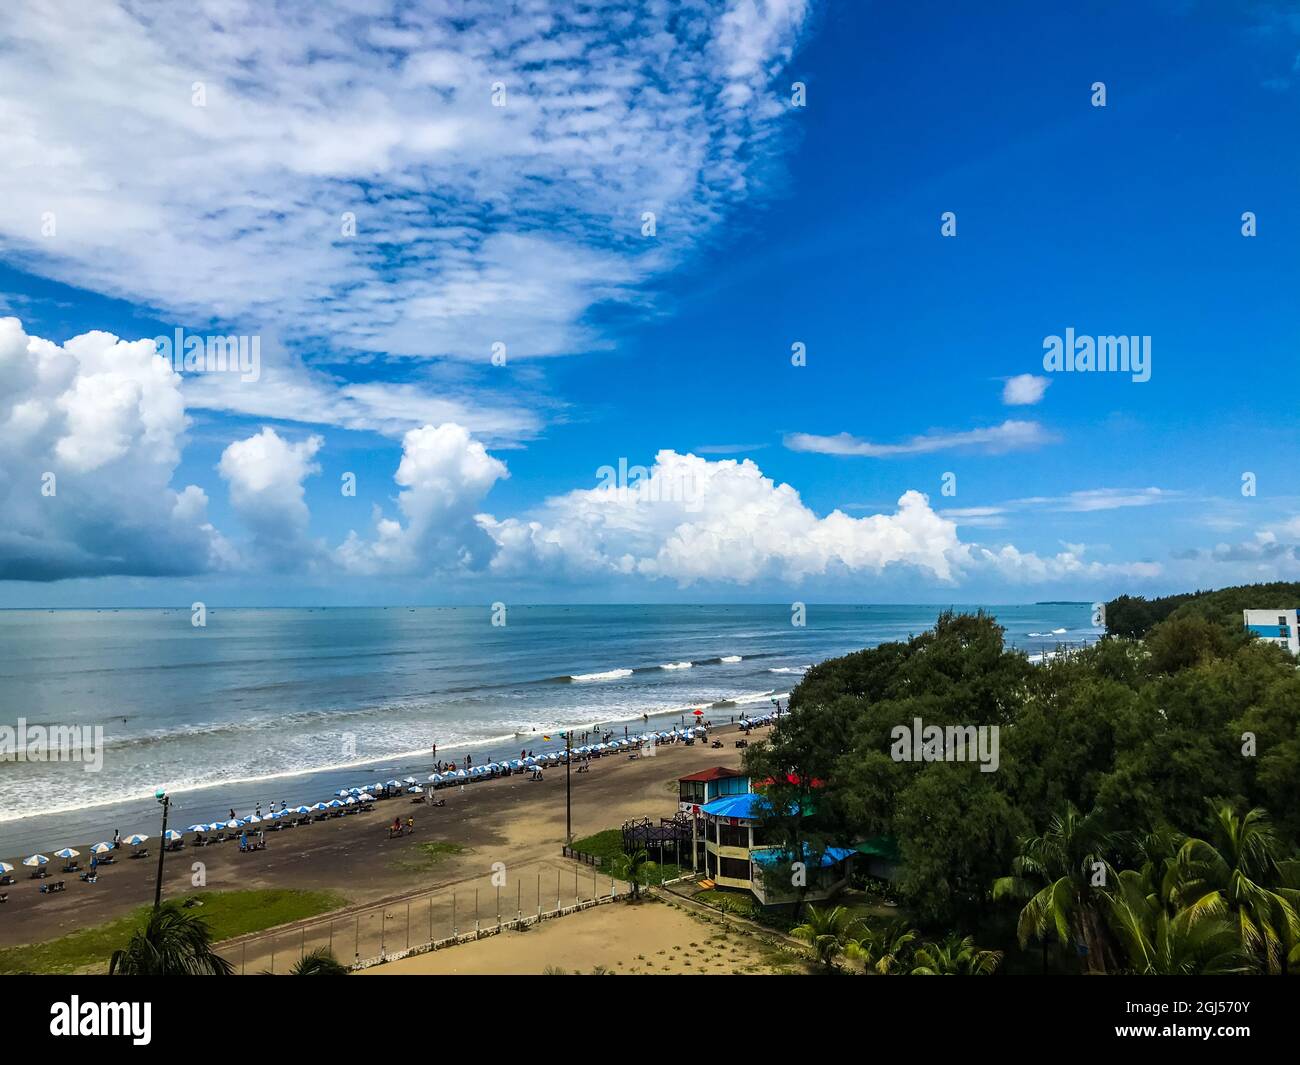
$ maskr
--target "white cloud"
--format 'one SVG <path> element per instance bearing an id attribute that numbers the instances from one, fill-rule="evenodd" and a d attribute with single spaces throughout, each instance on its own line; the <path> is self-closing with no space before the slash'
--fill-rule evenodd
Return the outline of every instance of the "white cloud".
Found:
<path id="1" fill-rule="evenodd" d="M 1021 374 L 1006 379 L 1004 386 L 1002 400 L 1005 405 L 1035 405 L 1041 401 L 1050 382 L 1046 377 L 1029 374 Z"/>
<path id="2" fill-rule="evenodd" d="M 206 519 L 207 495 L 193 484 L 178 492 L 170 486 L 187 424 L 178 376 L 158 357 L 150 341 L 127 342 L 105 332 L 84 333 L 61 346 L 26 333 L 17 318 L 1 318 L 0 323 L 0 507 L 0 579 L 48 580 L 109 574 L 184 575 L 221 567 L 234 561 L 229 546 Z"/>
<path id="3" fill-rule="evenodd" d="M 446 424 L 410 430 L 403 438 L 403 455 L 394 479 L 402 488 L 397 501 L 405 523 L 376 512 L 373 538 L 365 539 L 353 530 L 335 554 L 347 572 L 367 574 L 430 574 L 438 571 L 475 569 L 487 563 L 494 546 L 475 521 L 475 512 L 492 486 L 509 475 L 505 464 L 492 456 L 460 425 Z"/>
<path id="4" fill-rule="evenodd" d="M 0 170 L 0 239 L 25 267 L 70 283 L 155 307 L 193 325 L 215 321 L 292 338 L 298 348 L 486 360 L 491 342 L 506 342 L 512 360 L 570 353 L 602 345 L 588 312 L 605 302 L 639 303 L 638 287 L 688 254 L 736 204 L 753 198 L 782 144 L 777 130 L 788 88 L 773 81 L 794 50 L 806 15 L 806 0 L 600 0 L 576 10 L 523 0 L 432 0 L 416 5 L 390 0 L 155 5 L 136 0 L 55 1 L 7 8 L 0 80 L 6 163 Z M 640 236 L 644 211 L 658 216 L 654 240 Z M 355 214 L 356 236 L 341 233 L 343 213 Z M 505 86 L 505 106 L 492 106 L 495 84 Z M 205 107 L 192 103 L 201 82 Z M 52 214 L 55 235 L 40 231 Z"/>
<path id="5" fill-rule="evenodd" d="M 899 455 L 922 454 L 948 450 L 973 448 L 991 454 L 1034 448 L 1053 441 L 1054 437 L 1039 423 L 1031 421 L 1007 420 L 999 425 L 960 432 L 938 432 L 916 436 L 902 444 L 876 444 L 845 433 L 823 436 L 799 432 L 785 436 L 785 445 L 789 450 L 842 456 L 891 457 Z"/>
<path id="6" fill-rule="evenodd" d="M 309 540 L 310 511 L 305 500 L 304 480 L 321 470 L 313 459 L 324 443 L 318 435 L 296 442 L 286 441 L 272 428 L 263 428 L 260 433 L 229 445 L 224 451 L 218 464 L 219 474 L 228 482 L 231 505 L 252 534 L 250 550 L 240 554 L 252 569 L 292 570 L 310 565 L 320 549 Z"/>

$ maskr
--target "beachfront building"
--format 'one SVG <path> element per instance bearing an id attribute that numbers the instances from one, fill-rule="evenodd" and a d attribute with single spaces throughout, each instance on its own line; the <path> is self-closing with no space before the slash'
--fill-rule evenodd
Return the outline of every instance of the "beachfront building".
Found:
<path id="1" fill-rule="evenodd" d="M 1243 611 L 1245 628 L 1262 639 L 1286 649 L 1293 655 L 1300 655 L 1300 619 L 1295 608 L 1284 609 L 1247 609 Z"/>
<path id="2" fill-rule="evenodd" d="M 749 793 L 750 789 L 749 776 L 740 770 L 717 766 L 679 778 L 679 811 L 698 817 L 701 807 L 719 797 Z"/>
<path id="3" fill-rule="evenodd" d="M 704 872 L 718 887 L 751 892 L 763 906 L 795 902 L 800 892 L 792 884 L 787 890 L 773 882 L 785 879 L 769 875 L 776 867 L 786 865 L 790 860 L 780 847 L 771 845 L 764 837 L 761 821 L 762 805 L 767 800 L 759 794 L 748 792 L 718 797 L 702 806 L 699 822 L 704 840 Z M 806 901 L 817 902 L 833 897 L 848 883 L 851 859 L 856 852 L 847 848 L 830 848 L 818 858 L 810 852 L 805 855 L 807 889 L 803 896 Z"/>

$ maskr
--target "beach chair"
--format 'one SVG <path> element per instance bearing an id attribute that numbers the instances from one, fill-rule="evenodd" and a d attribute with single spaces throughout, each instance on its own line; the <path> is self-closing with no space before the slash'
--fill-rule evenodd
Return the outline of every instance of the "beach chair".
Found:
<path id="1" fill-rule="evenodd" d="M 53 882 L 40 885 L 39 890 L 42 894 L 50 894 L 63 891 L 66 883 L 62 880 Z"/>
<path id="2" fill-rule="evenodd" d="M 49 875 L 47 870 L 43 867 L 38 867 L 31 873 L 30 878 L 37 879 L 44 879 Z"/>
<path id="3" fill-rule="evenodd" d="M 93 874 L 89 872 L 81 873 L 80 880 L 83 882 L 90 884 L 95 884 L 97 881 L 97 874 Z"/>
<path id="4" fill-rule="evenodd" d="M 0 885 L 13 885 L 15 882 L 13 877 L 7 874 L 0 877 Z"/>
<path id="5" fill-rule="evenodd" d="M 65 873 L 70 874 L 79 871 L 80 867 L 78 862 L 75 860 L 71 860 L 62 867 L 61 871 Z"/>
<path id="6" fill-rule="evenodd" d="M 8 893 L 0 893 L 0 904 L 6 903 L 8 898 Z"/>
<path id="7" fill-rule="evenodd" d="M 149 856 L 149 852 L 147 848 L 142 848 L 132 853 L 130 857 L 134 859 L 144 858 Z"/>

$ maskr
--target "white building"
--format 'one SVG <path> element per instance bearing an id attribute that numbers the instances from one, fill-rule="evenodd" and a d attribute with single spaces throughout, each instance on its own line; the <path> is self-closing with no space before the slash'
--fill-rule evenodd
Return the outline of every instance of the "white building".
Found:
<path id="1" fill-rule="evenodd" d="M 1245 628 L 1260 638 L 1285 648 L 1295 655 L 1300 655 L 1300 620 L 1297 616 L 1297 609 L 1248 609 L 1243 611 Z"/>

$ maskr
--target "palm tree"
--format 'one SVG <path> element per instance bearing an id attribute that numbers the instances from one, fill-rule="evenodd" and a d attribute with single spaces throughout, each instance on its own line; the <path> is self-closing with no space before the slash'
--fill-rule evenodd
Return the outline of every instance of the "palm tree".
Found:
<path id="1" fill-rule="evenodd" d="M 809 943 L 820 961 L 828 971 L 833 969 L 836 956 L 843 950 L 848 939 L 852 924 L 847 910 L 840 905 L 829 910 L 809 905 L 805 922 L 791 929 L 792 935 Z"/>
<path id="2" fill-rule="evenodd" d="M 1258 807 L 1239 817 L 1229 803 L 1211 804 L 1214 811 L 1212 840 L 1188 838 L 1177 853 L 1178 883 L 1175 890 L 1177 901 L 1191 911 L 1192 921 L 1203 915 L 1225 916 L 1236 926 L 1242 946 L 1266 972 L 1285 973 L 1300 938 L 1300 891 L 1296 886 L 1296 862 L 1280 860 L 1281 847 L 1265 810 Z"/>
<path id="3" fill-rule="evenodd" d="M 625 868 L 625 874 L 631 886 L 631 893 L 629 901 L 635 902 L 639 900 L 640 888 L 640 881 L 643 868 L 648 860 L 648 852 L 644 849 L 640 849 L 627 857 Z"/>
<path id="4" fill-rule="evenodd" d="M 891 975 L 900 972 L 904 966 L 904 958 L 912 943 L 919 937 L 917 932 L 905 929 L 902 925 L 896 923 L 872 929 L 860 921 L 850 930 L 850 937 L 844 949 L 845 957 L 862 962 L 868 973 L 879 975 Z"/>
<path id="5" fill-rule="evenodd" d="M 186 913 L 171 903 L 152 911 L 146 924 L 134 934 L 126 947 L 115 951 L 110 959 L 109 974 L 122 975 L 229 975 L 233 973 L 233 965 L 213 950 L 210 930 L 205 920 L 197 914 Z"/>
<path id="6" fill-rule="evenodd" d="M 1067 802 L 1063 814 L 1053 816 L 1044 835 L 1021 840 L 1021 853 L 1012 861 L 1013 875 L 1000 878 L 993 884 L 993 899 L 1010 898 L 1027 900 L 1020 914 L 1017 932 L 1022 949 L 1034 938 L 1043 944 L 1045 972 L 1047 938 L 1052 935 L 1062 947 L 1076 941 L 1084 946 L 1089 972 L 1104 972 L 1107 947 L 1101 915 L 1101 896 L 1093 882 L 1100 862 L 1103 883 L 1111 883 L 1115 873 L 1106 856 L 1115 847 L 1116 839 L 1104 829 L 1098 810 L 1084 816 L 1072 803 Z"/>
<path id="7" fill-rule="evenodd" d="M 1124 870 L 1119 874 L 1116 886 L 1106 894 L 1110 923 L 1128 960 L 1127 971 L 1139 975 L 1174 975 L 1237 974 L 1249 971 L 1248 960 L 1235 926 L 1223 916 L 1225 906 L 1209 904 L 1198 912 L 1190 908 L 1174 909 L 1166 896 L 1151 890 L 1152 881 L 1163 882 L 1164 877 L 1153 877 L 1151 863 L 1147 862 L 1142 871 Z"/>
<path id="8" fill-rule="evenodd" d="M 290 975 L 349 975 L 349 969 L 339 961 L 327 947 L 321 947 L 303 956 L 290 971 Z"/>
<path id="9" fill-rule="evenodd" d="M 910 975 L 990 975 L 996 970 L 1002 959 L 1002 952 L 978 949 L 975 945 L 973 936 L 960 937 L 957 933 L 950 933 L 942 943 L 927 942 L 915 952 L 915 965 Z"/>

